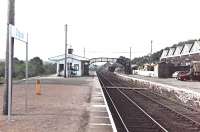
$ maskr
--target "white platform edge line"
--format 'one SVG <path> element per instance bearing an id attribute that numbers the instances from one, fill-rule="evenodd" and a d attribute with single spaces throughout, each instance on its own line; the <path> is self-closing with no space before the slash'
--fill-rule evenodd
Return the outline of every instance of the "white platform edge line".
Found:
<path id="1" fill-rule="evenodd" d="M 94 116 L 94 118 L 99 118 L 102 119 L 100 118 L 105 119 L 110 118 L 107 116 Z"/>
<path id="2" fill-rule="evenodd" d="M 99 83 L 99 79 L 97 82 L 99 85 L 101 90 L 101 92 L 103 96 L 104 101 L 106 106 L 106 111 L 107 109 L 108 114 L 111 124 L 113 131 L 113 132 L 117 132 L 117 130 L 112 116 L 110 110 L 108 106 L 108 104 L 105 98 L 101 85 Z"/>
<path id="3" fill-rule="evenodd" d="M 93 126 L 112 126 L 112 124 L 100 123 L 91 123 L 88 125 Z"/>

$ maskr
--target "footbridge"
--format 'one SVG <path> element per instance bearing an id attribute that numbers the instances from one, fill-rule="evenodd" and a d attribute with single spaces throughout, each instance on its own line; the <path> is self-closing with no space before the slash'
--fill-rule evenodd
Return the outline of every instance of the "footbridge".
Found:
<path id="1" fill-rule="evenodd" d="M 99 57 L 97 58 L 93 58 L 89 59 L 89 64 L 90 64 L 98 62 L 114 62 L 112 63 L 116 62 L 117 58 L 111 58 L 103 57 Z"/>

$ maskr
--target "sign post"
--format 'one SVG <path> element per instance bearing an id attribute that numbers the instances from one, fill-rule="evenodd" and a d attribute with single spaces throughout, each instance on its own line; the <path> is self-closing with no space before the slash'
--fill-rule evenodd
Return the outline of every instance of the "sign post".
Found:
<path id="1" fill-rule="evenodd" d="M 4 115 L 8 115 L 8 69 L 9 65 L 8 67 L 9 57 L 9 40 L 10 42 L 9 38 L 10 40 L 9 33 L 9 24 L 10 24 L 14 25 L 15 23 L 15 0 L 7 0 L 8 2 L 7 18 L 7 33 L 6 48 L 6 57 L 5 61 L 6 59 L 5 64 L 5 80 L 6 84 L 4 89 L 4 93 L 3 108 L 3 113 Z M 12 45 L 12 47 L 14 43 L 14 39 L 11 40 Z M 13 56 L 13 53 L 12 54 Z"/>
<path id="2" fill-rule="evenodd" d="M 10 27 L 9 28 L 9 47 L 8 45 L 9 51 L 9 55 L 8 59 L 9 57 L 8 64 L 8 120 L 11 120 L 11 116 L 12 104 L 12 42 L 11 44 L 12 39 Z"/>
<path id="3" fill-rule="evenodd" d="M 28 89 L 27 91 L 28 85 L 28 81 L 27 83 L 28 79 L 28 34 L 27 32 L 27 36 L 26 47 L 26 74 L 25 72 L 26 76 L 25 74 L 26 83 L 25 94 L 25 111 L 27 112 L 28 98 Z"/>
<path id="4" fill-rule="evenodd" d="M 8 33 L 9 39 L 9 43 L 8 48 L 9 53 L 8 68 L 8 85 L 7 83 L 8 87 L 8 120 L 11 120 L 12 108 L 12 67 L 13 69 L 12 65 L 13 61 L 12 53 L 13 49 L 12 42 L 11 43 L 12 39 L 12 38 L 16 39 L 25 43 L 26 43 L 26 80 L 27 82 L 28 74 L 28 34 L 19 30 L 19 29 L 14 26 L 10 24 L 9 27 L 9 35 Z M 25 102 L 26 108 L 27 106 L 27 91 L 26 89 Z"/>

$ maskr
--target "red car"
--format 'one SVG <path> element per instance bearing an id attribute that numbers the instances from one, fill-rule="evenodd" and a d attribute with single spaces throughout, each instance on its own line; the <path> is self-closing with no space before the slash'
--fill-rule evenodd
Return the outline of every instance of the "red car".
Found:
<path id="1" fill-rule="evenodd" d="M 179 80 L 183 81 L 190 80 L 190 72 L 188 71 L 182 71 L 178 73 L 177 78 Z"/>

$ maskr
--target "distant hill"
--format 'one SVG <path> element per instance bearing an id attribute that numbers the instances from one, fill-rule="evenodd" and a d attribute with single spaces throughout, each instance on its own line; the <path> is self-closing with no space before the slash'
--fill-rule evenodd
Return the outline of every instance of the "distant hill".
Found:
<path id="1" fill-rule="evenodd" d="M 144 56 L 140 57 L 138 57 L 134 58 L 131 62 L 133 63 L 131 64 L 137 64 L 135 65 L 141 66 L 146 63 L 158 63 L 162 54 L 162 51 L 166 49 L 169 49 L 170 47 L 166 47 L 162 49 L 161 50 L 156 52 L 149 56 L 149 55 Z M 180 46 L 186 44 L 194 43 L 196 41 L 200 41 L 200 39 L 196 40 L 198 39 L 194 39 L 185 41 L 177 42 L 179 43 L 172 45 L 174 46 L 170 46 L 173 47 Z"/>

